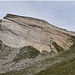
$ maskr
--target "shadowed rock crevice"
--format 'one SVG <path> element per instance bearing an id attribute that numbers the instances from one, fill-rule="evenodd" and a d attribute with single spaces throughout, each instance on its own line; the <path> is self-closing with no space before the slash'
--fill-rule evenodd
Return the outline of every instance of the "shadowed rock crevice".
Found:
<path id="1" fill-rule="evenodd" d="M 58 52 L 59 53 L 61 53 L 65 51 L 63 48 L 56 44 L 58 43 L 54 42 L 52 43 Z"/>

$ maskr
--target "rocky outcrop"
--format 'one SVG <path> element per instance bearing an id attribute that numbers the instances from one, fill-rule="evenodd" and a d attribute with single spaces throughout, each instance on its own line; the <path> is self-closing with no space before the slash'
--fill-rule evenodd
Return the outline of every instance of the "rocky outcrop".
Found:
<path id="1" fill-rule="evenodd" d="M 30 73 L 28 73 L 30 72 L 34 70 L 39 71 L 45 68 L 50 65 L 50 61 L 48 62 L 43 62 L 43 60 L 47 59 L 45 58 L 50 58 L 55 55 L 57 55 L 67 50 L 69 50 L 70 47 L 75 43 L 74 41 L 75 37 L 73 37 L 75 34 L 74 32 L 67 31 L 67 30 L 56 27 L 43 20 L 38 19 L 29 17 L 20 16 L 11 14 L 7 14 L 4 18 L 0 20 L 0 41 L 1 39 L 0 44 L 0 73 L 8 72 L 11 71 L 16 70 L 20 70 L 26 68 L 25 70 L 27 70 L 28 72 L 27 74 L 25 75 L 29 74 L 27 75 L 34 75 Z M 45 66 L 42 66 L 44 65 L 40 63 L 44 63 Z M 29 71 L 29 68 L 27 67 L 31 67 L 31 68 Z M 55 62 L 59 62 L 61 61 L 57 61 Z M 37 63 L 37 68 L 36 66 Z M 39 68 L 38 70 L 36 69 Z M 33 68 L 32 66 L 33 64 Z"/>

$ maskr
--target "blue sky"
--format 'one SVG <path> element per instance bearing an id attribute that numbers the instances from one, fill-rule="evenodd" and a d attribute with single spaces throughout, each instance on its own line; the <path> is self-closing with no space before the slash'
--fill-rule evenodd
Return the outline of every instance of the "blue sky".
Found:
<path id="1" fill-rule="evenodd" d="M 75 2 L 73 1 L 5 1 L 1 2 L 0 0 L 0 18 L 4 18 L 2 17 L 4 16 L 8 13 L 10 13 L 24 16 L 28 16 L 37 18 L 42 19 L 43 19 L 54 25 L 59 27 L 64 28 L 71 31 L 75 31 Z"/>

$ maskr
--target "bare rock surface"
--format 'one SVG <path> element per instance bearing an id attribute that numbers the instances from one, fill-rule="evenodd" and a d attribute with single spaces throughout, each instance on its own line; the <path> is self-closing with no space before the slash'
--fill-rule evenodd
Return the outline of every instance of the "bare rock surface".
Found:
<path id="1" fill-rule="evenodd" d="M 30 45 L 31 46 L 41 51 L 45 50 L 50 52 L 51 51 L 50 44 L 52 47 L 52 41 L 56 42 L 57 44 L 66 50 L 68 50 L 68 48 L 74 43 L 70 40 L 70 36 L 67 34 L 69 34 L 66 30 L 62 30 L 58 28 L 53 26 L 47 22 L 42 20 L 37 19 L 28 17 L 24 17 L 10 14 L 7 14 L 4 18 L 0 24 L 1 24 L 2 31 L 0 31 L 0 37 L 2 38 L 0 38 L 3 42 L 5 44 L 11 47 L 15 48 L 19 48 Z M 54 49 L 54 50 L 57 54 L 57 50 Z"/>

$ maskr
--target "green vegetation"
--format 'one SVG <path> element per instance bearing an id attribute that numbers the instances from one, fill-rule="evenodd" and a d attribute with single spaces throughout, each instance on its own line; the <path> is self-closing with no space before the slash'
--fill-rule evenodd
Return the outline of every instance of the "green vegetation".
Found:
<path id="1" fill-rule="evenodd" d="M 35 75 L 75 75 L 75 58 L 73 59 L 64 61 L 59 64 L 57 64 L 54 66 L 50 67 L 45 70 L 44 70 L 37 74 Z"/>
<path id="2" fill-rule="evenodd" d="M 16 56 L 13 61 L 16 62 L 17 62 L 22 59 L 31 58 L 35 58 L 40 52 L 36 49 L 30 46 L 27 46 L 22 48 L 18 51 L 20 51 Z"/>

